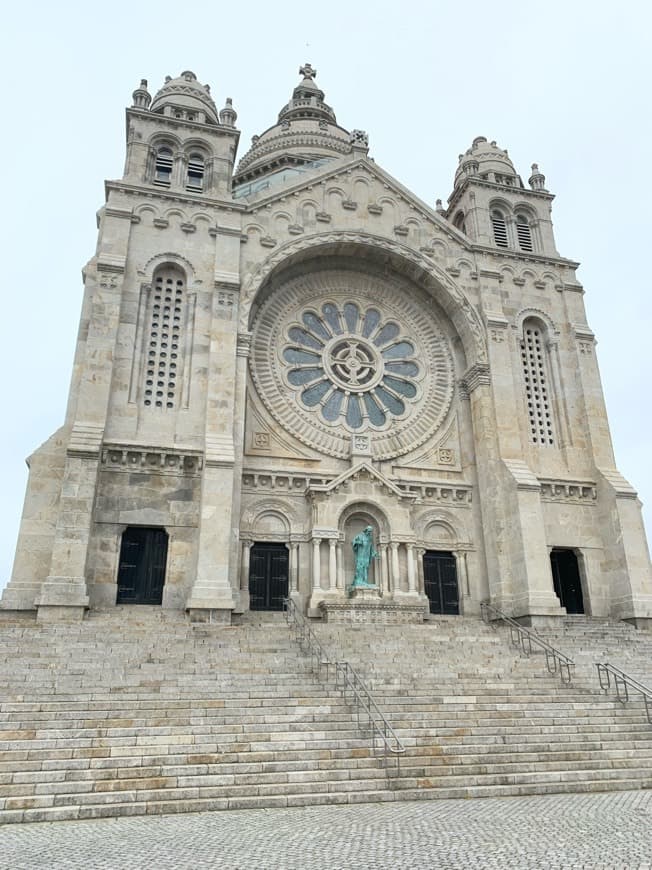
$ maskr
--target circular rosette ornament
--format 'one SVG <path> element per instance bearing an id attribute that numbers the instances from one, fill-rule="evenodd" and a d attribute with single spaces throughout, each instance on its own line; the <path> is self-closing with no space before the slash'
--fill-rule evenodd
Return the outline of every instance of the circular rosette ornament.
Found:
<path id="1" fill-rule="evenodd" d="M 358 268 L 311 268 L 307 263 L 298 272 L 280 280 L 262 297 L 253 322 L 249 367 L 256 395 L 279 426 L 302 444 L 327 456 L 350 458 L 353 436 L 368 432 L 372 459 L 383 460 L 407 454 L 424 444 L 444 424 L 452 402 L 455 379 L 454 363 L 446 327 L 447 316 L 432 298 L 406 277 Z"/>
<path id="2" fill-rule="evenodd" d="M 344 425 L 355 431 L 368 427 L 381 429 L 390 424 L 393 418 L 402 419 L 409 411 L 409 405 L 420 397 L 419 381 L 423 374 L 418 360 L 414 342 L 407 338 L 396 321 L 386 317 L 374 306 L 362 307 L 352 302 L 341 303 L 325 302 L 318 308 L 306 308 L 301 312 L 299 320 L 288 328 L 282 358 L 285 365 L 284 377 L 291 388 L 297 391 L 300 403 L 307 409 L 316 409 L 325 423 L 332 425 Z"/>

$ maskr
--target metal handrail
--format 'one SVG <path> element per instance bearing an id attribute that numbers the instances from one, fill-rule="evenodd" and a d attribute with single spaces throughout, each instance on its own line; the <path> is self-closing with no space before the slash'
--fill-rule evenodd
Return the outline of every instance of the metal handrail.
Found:
<path id="1" fill-rule="evenodd" d="M 642 695 L 644 699 L 647 718 L 649 723 L 652 724 L 652 690 L 617 667 L 607 662 L 595 662 L 602 691 L 608 692 L 611 685 L 612 676 L 618 700 L 624 704 L 629 700 L 629 692 L 630 688 Z"/>
<path id="2" fill-rule="evenodd" d="M 507 624 L 510 629 L 510 639 L 512 644 L 520 649 L 525 656 L 529 657 L 533 651 L 533 644 L 543 649 L 546 656 L 546 665 L 549 672 L 553 674 L 558 673 L 562 683 L 570 684 L 572 680 L 571 667 L 575 667 L 575 662 L 548 643 L 536 634 L 528 629 L 487 602 L 481 602 L 481 610 L 483 621 L 489 624 L 499 620 Z M 494 618 L 489 619 L 491 613 Z"/>
<path id="3" fill-rule="evenodd" d="M 335 666 L 335 688 L 341 692 L 345 702 L 350 703 L 355 700 L 358 727 L 361 727 L 361 713 L 365 714 L 373 734 L 372 743 L 374 753 L 381 745 L 384 756 L 386 774 L 389 778 L 388 756 L 396 757 L 396 776 L 400 776 L 400 755 L 407 751 L 385 716 L 381 711 L 368 688 L 356 670 L 346 661 L 334 661 L 320 642 L 309 624 L 292 599 L 286 598 L 284 602 L 284 611 L 286 620 L 302 650 L 310 656 L 312 669 L 321 677 L 322 668 L 326 670 L 326 680 L 330 675 L 329 667 Z"/>

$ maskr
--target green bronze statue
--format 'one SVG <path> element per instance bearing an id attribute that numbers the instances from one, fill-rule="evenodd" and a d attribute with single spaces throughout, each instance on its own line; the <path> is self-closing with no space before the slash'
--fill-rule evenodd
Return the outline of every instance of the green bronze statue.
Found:
<path id="1" fill-rule="evenodd" d="M 369 567 L 372 559 L 378 558 L 378 554 L 375 550 L 373 544 L 373 531 L 371 526 L 367 526 L 364 530 L 355 536 L 353 540 L 352 545 L 355 557 L 355 573 L 353 581 L 350 587 L 351 590 L 362 588 L 377 588 L 375 584 L 369 583 L 368 578 Z"/>

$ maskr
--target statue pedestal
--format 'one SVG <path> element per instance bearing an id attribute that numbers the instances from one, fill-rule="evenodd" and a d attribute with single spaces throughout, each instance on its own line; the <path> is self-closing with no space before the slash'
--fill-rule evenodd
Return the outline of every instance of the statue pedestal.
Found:
<path id="1" fill-rule="evenodd" d="M 356 589 L 354 597 L 344 601 L 320 601 L 319 609 L 325 622 L 357 624 L 394 624 L 423 623 L 427 615 L 427 606 L 421 603 L 406 603 L 380 598 L 377 589 Z"/>

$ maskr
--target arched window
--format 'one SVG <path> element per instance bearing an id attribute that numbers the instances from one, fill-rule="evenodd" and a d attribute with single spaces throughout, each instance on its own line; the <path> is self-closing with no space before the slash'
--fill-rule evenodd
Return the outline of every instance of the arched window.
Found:
<path id="1" fill-rule="evenodd" d="M 551 445 L 555 444 L 552 401 L 552 387 L 549 381 L 547 351 L 544 332 L 539 322 L 529 318 L 523 325 L 523 336 L 521 342 L 521 355 L 529 423 L 530 440 L 536 445 Z"/>
<path id="2" fill-rule="evenodd" d="M 189 156 L 188 162 L 186 188 L 192 191 L 202 191 L 204 184 L 204 159 L 201 154 L 194 153 Z"/>
<path id="3" fill-rule="evenodd" d="M 491 214 L 491 219 L 495 243 L 496 245 L 504 248 L 508 247 L 508 240 L 506 223 L 503 213 L 497 209 L 492 209 Z"/>
<path id="4" fill-rule="evenodd" d="M 145 330 L 145 359 L 142 398 L 144 406 L 163 409 L 173 409 L 178 406 L 179 399 L 182 352 L 181 346 L 183 334 L 185 299 L 185 275 L 179 267 L 168 265 L 156 270 L 148 306 Z"/>
<path id="5" fill-rule="evenodd" d="M 162 146 L 157 149 L 155 161 L 155 165 L 154 180 L 155 184 L 162 186 L 169 186 L 171 181 L 173 165 L 173 157 L 172 150 L 166 146 Z"/>
<path id="6" fill-rule="evenodd" d="M 465 221 L 464 216 L 464 211 L 459 211 L 456 215 L 453 222 L 455 227 L 462 232 L 466 233 Z"/>
<path id="7" fill-rule="evenodd" d="M 516 218 L 517 241 L 520 249 L 524 251 L 533 251 L 533 243 L 530 225 L 527 217 L 520 213 Z"/>

